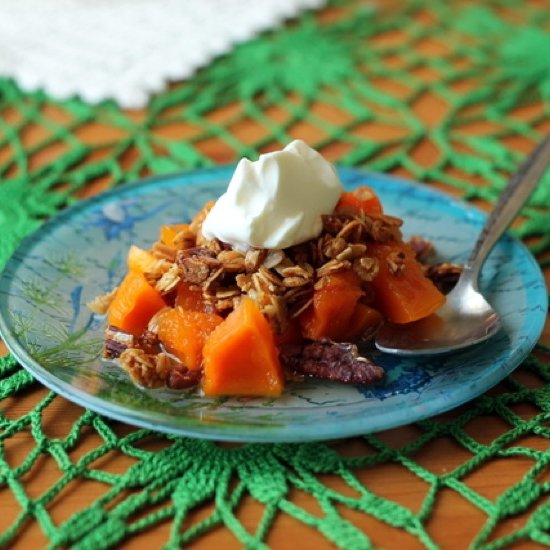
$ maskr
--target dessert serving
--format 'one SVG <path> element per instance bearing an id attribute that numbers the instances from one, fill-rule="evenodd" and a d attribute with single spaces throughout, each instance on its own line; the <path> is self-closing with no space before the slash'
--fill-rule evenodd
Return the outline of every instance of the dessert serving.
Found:
<path id="1" fill-rule="evenodd" d="M 427 266 L 422 263 L 434 248 L 420 237 L 404 243 L 400 228 L 403 221 L 384 212 L 381 202 L 368 186 L 345 192 L 333 166 L 302 141 L 294 141 L 281 151 L 262 155 L 257 162 L 241 159 L 225 192 L 215 203 L 209 203 L 188 223 L 161 225 L 158 240 L 148 251 L 133 245 L 128 252 L 128 272 L 118 287 L 87 305 L 96 313 L 107 315 L 104 357 L 117 360 L 134 382 L 142 386 L 182 389 L 199 385 L 205 395 L 277 397 L 283 392 L 286 381 L 312 377 L 350 384 L 369 384 L 383 379 L 383 369 L 361 355 L 382 322 L 408 323 L 430 315 L 444 303 L 443 287 L 452 284 L 461 269 L 450 264 Z"/>

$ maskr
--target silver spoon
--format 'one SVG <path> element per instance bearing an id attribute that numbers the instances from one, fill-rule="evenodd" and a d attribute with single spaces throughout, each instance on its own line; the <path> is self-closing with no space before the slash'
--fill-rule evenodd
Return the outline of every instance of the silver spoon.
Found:
<path id="1" fill-rule="evenodd" d="M 454 289 L 447 296 L 446 303 L 435 313 L 424 319 L 404 325 L 384 324 L 376 334 L 375 344 L 378 349 L 384 352 L 406 356 L 439 354 L 458 350 L 485 341 L 499 331 L 501 324 L 499 315 L 478 291 L 478 279 L 482 265 L 498 239 L 510 224 L 533 191 L 550 161 L 550 133 L 534 150 L 507 185 L 481 231 L 473 250 Z"/>

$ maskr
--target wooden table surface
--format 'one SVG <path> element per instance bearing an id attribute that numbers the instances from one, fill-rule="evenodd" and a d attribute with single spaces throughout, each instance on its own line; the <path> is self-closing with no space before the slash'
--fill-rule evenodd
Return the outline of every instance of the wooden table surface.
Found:
<path id="1" fill-rule="evenodd" d="M 444 548 L 461 550 L 471 541 L 487 518 L 472 505 L 451 491 L 444 491 L 428 524 L 429 533 Z M 404 469 L 388 463 L 365 471 L 371 490 L 417 511 L 426 493 L 426 485 Z M 526 457 L 498 462 L 472 475 L 469 483 L 472 488 L 490 499 L 499 495 L 511 484 L 517 482 L 532 464 Z M 314 530 L 286 516 L 275 523 L 275 528 L 267 540 L 275 548 L 293 548 L 297 539 L 304 550 L 330 546 L 325 539 Z M 349 514 L 349 519 L 366 531 L 374 544 L 386 548 L 420 548 L 419 543 L 409 535 L 359 513 Z M 467 452 L 449 439 L 441 439 L 434 445 L 422 449 L 415 459 L 431 471 L 438 474 L 448 471 L 466 459 Z M 83 482 L 72 487 L 56 505 L 52 514 L 53 520 L 63 520 L 74 511 L 93 501 L 103 493 L 104 487 L 92 482 Z M 56 399 L 46 420 L 46 431 L 50 437 L 64 437 L 83 410 L 65 399 Z M 31 495 L 41 494 L 60 475 L 54 461 L 44 464 L 25 484 Z M 468 432 L 479 441 L 491 441 L 507 428 L 495 417 L 488 417 L 475 423 Z M 219 529 L 207 534 L 194 544 L 196 548 L 241 547 L 238 542 L 228 530 Z M 7 399 L 3 404 L 3 410 L 10 416 L 19 416 L 46 394 L 45 390 Z M 160 546 L 167 538 L 169 523 L 140 535 L 138 540 L 130 540 L 123 548 L 154 548 Z M 390 447 L 400 447 L 414 439 L 420 433 L 413 425 L 382 432 L 379 437 Z M 22 548 L 42 547 L 46 541 L 37 525 L 33 524 L 27 528 L 18 540 L 18 546 Z M 32 436 L 21 435 L 9 451 L 15 463 L 19 463 L 27 454 L 33 444 Z M 260 506 L 252 501 L 240 509 L 239 516 L 245 526 L 254 527 L 261 513 Z M 109 471 L 123 473 L 133 461 L 121 453 L 100 466 Z M 358 439 L 349 439 L 333 444 L 345 456 L 364 451 L 365 444 Z M 5 494 L 0 493 L 0 531 L 4 530 L 15 515 L 15 509 L 11 510 Z M 291 499 L 314 514 L 319 505 L 309 495 L 296 492 Z M 347 490 L 341 479 L 335 476 L 327 476 L 324 480 L 327 485 L 341 491 Z M 533 436 L 526 444 L 540 450 L 549 448 L 547 440 Z M 198 521 L 211 511 L 208 506 L 192 512 L 189 522 Z M 522 382 L 530 376 L 529 385 L 540 385 L 541 381 L 531 375 L 521 373 Z M 92 437 L 79 451 L 83 453 L 99 443 Z M 541 341 L 550 345 L 550 326 L 547 324 Z M 504 528 L 515 529 L 522 520 L 521 516 Z M 102 139 L 94 129 L 89 139 Z M 546 269 L 546 281 L 550 286 L 550 270 Z M 419 157 L 419 161 L 429 162 L 429 158 Z M 124 431 L 133 429 L 122 425 L 120 429 Z M 521 549 L 537 546 L 522 544 Z M 518 142 L 518 149 L 525 145 Z M 525 415 L 530 412 L 526 406 Z"/>
<path id="2" fill-rule="evenodd" d="M 464 549 L 485 522 L 486 516 L 466 500 L 450 490 L 443 490 L 427 525 L 428 533 L 445 549 Z M 373 467 L 356 473 L 373 491 L 417 511 L 426 493 L 426 485 L 405 469 L 393 463 Z M 491 500 L 520 479 L 533 462 L 526 458 L 509 458 L 488 463 L 468 476 L 468 485 Z M 330 547 L 326 540 L 314 530 L 284 515 L 277 520 L 266 542 L 274 548 L 295 548 L 298 540 L 302 550 Z M 385 548 L 421 549 L 419 542 L 406 533 L 359 513 L 347 511 L 345 517 L 364 530 L 375 545 Z M 421 449 L 414 459 L 432 472 L 440 474 L 450 470 L 468 458 L 468 453 L 451 439 L 442 438 Z M 54 521 L 61 521 L 102 495 L 106 487 L 91 481 L 73 482 L 54 504 L 51 514 Z M 49 437 L 64 437 L 83 410 L 65 399 L 57 399 L 45 419 L 45 429 Z M 30 495 L 38 495 L 60 475 L 54 461 L 42 461 L 23 482 Z M 492 416 L 478 417 L 468 428 L 468 433 L 480 442 L 491 441 L 507 429 L 502 420 Z M 33 390 L 5 400 L 1 406 L 6 415 L 13 417 L 19 416 L 46 394 L 46 390 Z M 166 523 L 127 541 L 122 548 L 157 548 L 166 541 L 170 524 Z M 227 529 L 219 528 L 203 536 L 193 545 L 197 548 L 237 548 L 241 545 Z M 379 437 L 390 447 L 400 447 L 416 438 L 420 431 L 412 425 L 382 432 Z M 31 435 L 22 433 L 9 442 L 8 452 L 13 463 L 20 463 L 34 445 Z M 46 539 L 37 524 L 29 524 L 17 540 L 17 548 L 37 548 L 46 545 Z M 416 114 L 428 124 L 440 119 L 445 105 L 426 96 L 425 102 L 417 101 Z M 8 491 L 0 493 L 0 532 L 4 531 L 16 515 L 17 509 Z M 238 518 L 251 530 L 256 524 L 262 511 L 259 505 L 251 500 L 238 509 Z M 122 474 L 133 461 L 125 455 L 114 453 L 102 460 L 100 468 Z M 366 444 L 359 439 L 347 439 L 332 444 L 342 454 L 352 456 L 365 450 Z M 308 495 L 294 490 L 289 498 L 313 514 L 320 510 L 316 501 Z M 417 148 L 414 153 L 415 162 L 428 167 L 434 158 L 430 146 Z M 81 137 L 84 141 L 99 142 L 106 139 L 103 128 L 91 125 Z M 515 530 L 528 517 L 521 515 L 500 525 L 497 536 Z M 527 153 L 533 146 L 532 142 L 520 138 L 506 140 L 508 147 Z M 385 138 L 393 130 L 373 123 L 368 133 L 373 140 Z M 80 442 L 77 453 L 81 455 L 98 444 L 98 435 L 91 435 Z M 529 386 L 540 386 L 543 382 L 524 370 L 513 375 Z M 322 477 L 325 484 L 342 492 L 349 491 L 340 478 L 328 475 Z M 188 526 L 207 516 L 213 507 L 203 506 L 193 511 L 188 520 Z M 537 449 L 548 449 L 548 440 L 532 436 L 522 443 Z M 226 151 L 212 142 L 210 154 L 218 162 L 234 161 L 224 157 Z M 309 128 L 293 136 L 315 142 L 315 129 Z M 337 144 L 326 152 L 330 160 L 338 160 L 340 154 Z M 99 192 L 106 182 L 99 182 L 87 189 L 85 195 Z M 548 322 L 541 340 L 550 346 L 550 327 Z M 515 410 L 519 414 L 528 416 L 533 411 L 526 405 Z M 239 127 L 240 140 L 256 128 Z M 172 129 L 175 135 L 185 135 L 186 128 L 183 124 Z M 122 433 L 132 431 L 132 427 L 119 424 L 118 431 Z M 472 134 L 483 133 L 483 124 L 471 129 Z M 404 168 L 393 173 L 400 176 L 410 176 Z M 550 269 L 545 269 L 546 282 L 550 285 Z M 523 544 L 517 548 L 537 548 L 534 544 Z M 465 405 L 456 412 L 447 413 L 452 417 L 469 406 Z M 161 446 L 161 442 L 152 440 L 149 447 Z M 453 189 L 440 186 L 449 193 L 456 193 Z M 338 113 L 333 113 L 333 121 L 338 122 Z M 6 353 L 5 347 L 0 344 L 0 353 Z M 52 150 L 50 160 L 57 154 Z M 500 391 L 498 385 L 492 392 Z"/>

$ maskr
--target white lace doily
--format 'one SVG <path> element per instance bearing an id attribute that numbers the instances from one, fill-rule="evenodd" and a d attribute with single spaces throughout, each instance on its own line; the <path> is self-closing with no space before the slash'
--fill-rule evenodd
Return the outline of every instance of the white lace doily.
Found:
<path id="1" fill-rule="evenodd" d="M 153 93 L 161 90 L 168 81 L 187 78 L 218 55 L 228 52 L 234 44 L 249 39 L 259 32 L 271 28 L 305 9 L 314 9 L 324 4 L 325 0 L 0 0 L 0 75 L 13 78 L 26 91 L 42 89 L 54 97 L 65 98 L 77 95 L 86 101 L 95 103 L 111 97 L 126 109 L 143 107 Z"/>

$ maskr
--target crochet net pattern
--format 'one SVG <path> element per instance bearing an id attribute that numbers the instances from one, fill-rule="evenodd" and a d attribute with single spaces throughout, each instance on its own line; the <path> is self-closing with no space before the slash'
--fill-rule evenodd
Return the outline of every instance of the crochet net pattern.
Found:
<path id="1" fill-rule="evenodd" d="M 4 263 L 21 239 L 62 208 L 90 194 L 149 175 L 228 162 L 283 146 L 294 138 L 303 138 L 334 162 L 411 177 L 472 201 L 493 201 L 524 156 L 550 127 L 550 12 L 543 1 L 497 0 L 482 3 L 409 0 L 394 7 L 336 0 L 320 13 L 309 13 L 282 28 L 241 45 L 188 80 L 155 97 L 143 111 L 123 111 L 110 101 L 93 107 L 77 99 L 57 103 L 41 93 L 24 94 L 13 81 L 0 79 L 0 264 Z M 59 397 L 43 388 L 8 355 L 0 360 L 0 547 L 18 544 L 27 528 L 39 528 L 47 547 L 108 548 L 162 526 L 167 549 L 208 537 L 220 526 L 230 530 L 237 541 L 252 549 L 279 545 L 282 539 L 274 527 L 297 521 L 311 528 L 313 540 L 343 548 L 403 547 L 445 548 L 445 541 L 435 535 L 437 522 L 452 521 L 452 514 L 441 518 L 439 507 L 463 500 L 476 511 L 473 538 L 463 544 L 480 549 L 496 549 L 528 542 L 550 546 L 550 489 L 548 440 L 550 436 L 550 348 L 540 344 L 518 370 L 490 392 L 454 412 L 399 429 L 342 442 L 231 446 L 160 434 L 123 425 L 72 405 L 67 410 L 74 416 L 68 433 L 59 429 L 50 411 Z M 550 171 L 523 211 L 514 234 L 525 240 L 543 267 L 550 265 Z M 523 478 L 509 480 L 508 489 L 497 495 L 479 480 L 505 475 L 510 461 L 523 464 Z M 399 470 L 419 497 L 415 502 L 384 490 L 384 482 Z M 87 506 L 59 508 L 59 501 L 72 498 L 77 481 L 89 499 Z M 430 459 L 451 448 L 446 469 L 433 469 Z M 380 522 L 395 529 L 393 541 L 376 538 Z M 57 480 L 45 487 L 36 481 L 45 472 L 55 470 Z M 246 513 L 251 501 L 259 502 L 260 513 L 253 517 Z M 361 531 L 354 522 L 361 515 L 373 528 Z M 484 424 L 483 438 L 473 429 Z"/>

